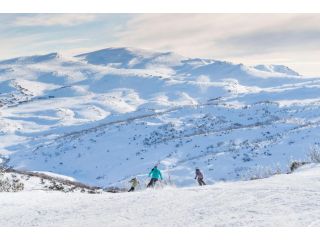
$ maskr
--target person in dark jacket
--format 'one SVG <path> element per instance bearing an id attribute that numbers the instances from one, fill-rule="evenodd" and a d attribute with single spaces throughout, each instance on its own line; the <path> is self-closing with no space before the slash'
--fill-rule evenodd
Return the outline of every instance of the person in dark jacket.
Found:
<path id="1" fill-rule="evenodd" d="M 147 184 L 147 188 L 152 187 L 154 187 L 156 182 L 160 179 L 160 180 L 164 179 L 162 177 L 162 175 L 160 171 L 157 167 L 156 165 L 150 172 L 149 175 L 150 178 L 151 176 L 151 179 L 148 185 Z"/>
<path id="2" fill-rule="evenodd" d="M 196 173 L 195 180 L 196 178 L 200 186 L 205 185 L 206 185 L 204 181 L 203 180 L 203 175 L 200 170 L 201 169 L 196 168 L 196 170 L 195 175 Z"/>

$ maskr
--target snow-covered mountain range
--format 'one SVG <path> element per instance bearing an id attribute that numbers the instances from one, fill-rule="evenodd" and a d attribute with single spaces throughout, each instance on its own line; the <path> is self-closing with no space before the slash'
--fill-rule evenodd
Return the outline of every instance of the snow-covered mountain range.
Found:
<path id="1" fill-rule="evenodd" d="M 18 169 L 51 172 L 72 177 L 78 181 L 99 186 L 125 186 L 129 178 L 136 176 L 144 182 L 150 169 L 157 163 L 164 174 L 166 180 L 180 186 L 187 186 L 195 184 L 193 179 L 195 166 L 203 170 L 207 183 L 226 180 L 248 179 L 267 176 L 277 172 L 287 172 L 290 162 L 304 160 L 310 147 L 320 144 L 320 78 L 303 77 L 289 67 L 278 65 L 267 65 L 248 66 L 210 59 L 188 58 L 169 52 L 156 52 L 127 48 L 109 48 L 68 58 L 56 53 L 0 61 L 0 162 Z"/>

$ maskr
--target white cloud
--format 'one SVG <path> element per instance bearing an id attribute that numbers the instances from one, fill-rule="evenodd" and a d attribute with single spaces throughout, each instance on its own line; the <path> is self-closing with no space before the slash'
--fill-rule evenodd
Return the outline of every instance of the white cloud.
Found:
<path id="1" fill-rule="evenodd" d="M 2 60 L 10 58 L 19 57 L 23 55 L 30 55 L 26 52 L 21 50 L 21 48 L 29 48 L 38 41 L 39 41 L 40 37 L 40 36 L 36 34 L 34 35 L 23 36 L 17 37 L 11 37 L 9 42 L 8 38 L 0 38 L 0 44 L 2 49 L 1 51 L 0 60 Z"/>
<path id="2" fill-rule="evenodd" d="M 35 14 L 37 15 L 23 16 L 17 17 L 14 22 L 14 25 L 19 26 L 72 26 L 85 23 L 94 21 L 96 19 L 96 15 L 92 14 Z"/>
<path id="3" fill-rule="evenodd" d="M 230 54 L 230 50 L 220 47 L 225 45 L 240 53 L 250 51 L 253 47 L 268 43 L 262 50 L 267 51 L 271 48 L 281 45 L 281 47 L 299 44 L 298 40 L 318 40 L 320 32 L 320 14 L 312 15 L 314 14 L 145 14 L 137 16 L 127 23 L 126 30 L 119 32 L 118 36 L 123 43 L 131 45 L 163 50 L 177 50 L 188 55 L 203 55 L 210 56 L 215 55 L 222 56 L 226 53 Z M 296 40 L 292 39 L 294 36 Z"/>
<path id="4" fill-rule="evenodd" d="M 0 39 L 0 45 L 3 47 L 1 53 L 0 60 L 9 59 L 17 57 L 34 55 L 39 54 L 47 54 L 52 52 L 56 52 L 63 53 L 67 52 L 71 49 L 73 49 L 78 46 L 91 40 L 87 38 L 71 38 L 51 39 L 45 38 L 40 34 L 34 34 L 32 35 L 16 37 L 12 37 L 9 42 L 7 39 Z M 88 49 L 83 48 L 82 50 L 88 51 L 92 49 L 88 48 Z M 76 53 L 82 53 L 77 51 Z"/>
<path id="5" fill-rule="evenodd" d="M 281 64 L 289 63 L 296 66 L 300 62 L 304 61 L 303 66 L 306 66 L 308 61 L 312 62 L 313 66 L 318 53 L 318 46 L 320 46 L 320 14 L 144 14 L 137 15 L 127 23 L 126 28 L 117 33 L 118 39 L 115 43 L 115 45 L 131 46 L 156 50 L 173 51 L 186 56 L 201 57 L 205 57 L 235 61 L 240 61 L 244 63 L 260 63 L 271 62 Z M 310 72 L 311 66 L 307 72 Z M 314 68 L 315 71 L 320 72 Z"/>
<path id="6" fill-rule="evenodd" d="M 141 48 L 162 51 L 173 51 L 189 57 L 205 57 L 249 64 L 271 63 L 288 65 L 303 74 L 315 74 L 320 75 L 320 63 L 318 57 L 320 53 L 320 14 L 137 14 L 120 16 L 119 14 L 30 14 L 26 15 L 13 15 L 11 19 L 6 16 L 5 20 L 11 22 L 6 36 L 2 31 L 2 46 L 8 46 L 2 53 L 2 58 L 7 56 L 28 55 L 40 52 L 62 51 L 70 54 L 82 51 L 89 51 L 112 46 Z M 69 27 L 91 22 L 95 25 L 92 29 L 88 29 L 84 26 L 69 31 Z M 24 31 L 11 31 L 12 25 L 16 26 L 18 30 L 31 27 L 32 31 L 28 34 Z M 49 28 L 37 28 L 37 26 L 56 26 L 59 31 L 55 33 Z M 8 23 L 1 26 L 8 26 Z"/>

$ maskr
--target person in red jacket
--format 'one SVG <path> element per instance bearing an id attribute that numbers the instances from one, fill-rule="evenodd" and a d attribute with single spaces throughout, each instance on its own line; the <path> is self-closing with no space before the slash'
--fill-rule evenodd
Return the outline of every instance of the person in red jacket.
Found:
<path id="1" fill-rule="evenodd" d="M 205 185 L 206 185 L 204 181 L 203 180 L 203 175 L 200 170 L 201 169 L 196 168 L 196 170 L 195 175 L 196 173 L 195 180 L 196 178 L 200 186 Z"/>

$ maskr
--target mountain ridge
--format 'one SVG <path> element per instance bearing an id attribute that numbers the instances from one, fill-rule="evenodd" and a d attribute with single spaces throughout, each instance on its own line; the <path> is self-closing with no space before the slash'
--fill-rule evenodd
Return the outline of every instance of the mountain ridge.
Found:
<path id="1" fill-rule="evenodd" d="M 247 179 L 253 174 L 268 175 L 278 172 L 286 172 L 291 162 L 305 159 L 310 147 L 320 143 L 318 132 L 319 127 L 320 79 L 301 76 L 292 70 L 282 65 L 268 65 L 249 66 L 216 60 L 183 57 L 170 52 L 163 53 L 125 48 L 109 48 L 70 57 L 65 57 L 57 53 L 12 59 L 0 62 L 0 153 L 3 163 L 14 168 L 50 172 L 70 176 L 85 183 L 104 187 L 115 185 L 121 187 L 133 176 L 138 176 L 142 181 L 146 181 L 148 171 L 158 162 L 164 173 L 165 179 L 171 179 L 178 186 L 189 186 L 193 184 L 193 172 L 195 167 L 201 167 L 209 183 Z"/>

